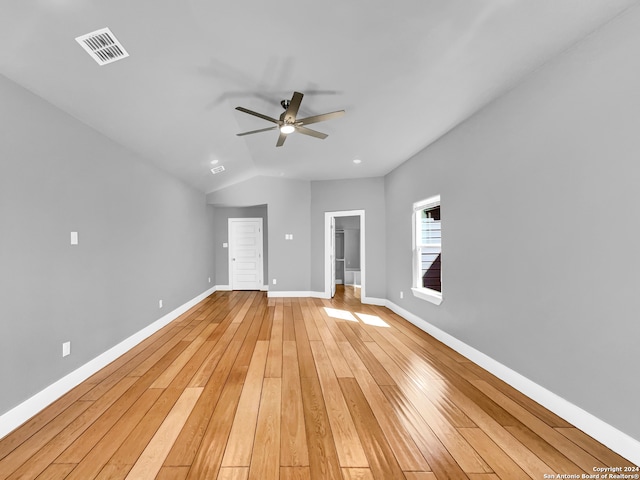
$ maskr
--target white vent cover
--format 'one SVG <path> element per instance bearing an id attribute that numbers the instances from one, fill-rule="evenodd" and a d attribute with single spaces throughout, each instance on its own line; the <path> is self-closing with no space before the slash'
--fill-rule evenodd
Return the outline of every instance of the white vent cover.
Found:
<path id="1" fill-rule="evenodd" d="M 218 166 L 213 168 L 212 167 L 211 172 L 214 174 L 216 174 L 224 171 L 225 169 L 225 167 L 223 166 Z"/>
<path id="2" fill-rule="evenodd" d="M 105 65 L 129 56 L 124 48 L 115 37 L 109 28 L 104 28 L 88 34 L 77 37 L 76 40 L 90 55 L 100 65 Z"/>

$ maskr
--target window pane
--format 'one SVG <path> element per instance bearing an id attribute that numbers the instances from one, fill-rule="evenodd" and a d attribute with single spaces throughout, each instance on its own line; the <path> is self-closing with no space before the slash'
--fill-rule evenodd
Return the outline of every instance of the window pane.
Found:
<path id="1" fill-rule="evenodd" d="M 422 284 L 423 287 L 441 292 L 441 233 L 440 206 L 421 210 L 420 223 L 421 236 L 420 238 L 421 244 L 419 248 L 420 254 L 420 264 Z"/>
<path id="2" fill-rule="evenodd" d="M 421 234 L 421 245 L 437 245 L 441 245 L 441 231 L 440 210 L 440 206 L 427 209 L 421 211 L 421 222 L 420 226 Z"/>
<path id="3" fill-rule="evenodd" d="M 421 269 L 422 287 L 427 288 L 441 292 L 441 255 L 440 248 L 432 247 L 422 247 L 421 252 Z"/>

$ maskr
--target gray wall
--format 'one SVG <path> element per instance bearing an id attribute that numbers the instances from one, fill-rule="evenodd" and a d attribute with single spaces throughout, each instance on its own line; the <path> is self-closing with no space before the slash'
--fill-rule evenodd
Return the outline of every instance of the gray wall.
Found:
<path id="1" fill-rule="evenodd" d="M 335 226 L 336 230 L 343 229 L 347 229 L 360 230 L 360 216 L 345 216 L 343 217 L 336 217 L 335 222 Z"/>
<path id="2" fill-rule="evenodd" d="M 215 252 L 216 264 L 215 285 L 227 286 L 230 284 L 229 279 L 229 249 L 222 246 L 229 242 L 228 233 L 228 218 L 262 218 L 264 239 L 263 244 L 263 261 L 264 283 L 267 284 L 269 280 L 268 269 L 268 230 L 267 205 L 261 205 L 252 207 L 214 207 Z"/>
<path id="3" fill-rule="evenodd" d="M 207 202 L 217 206 L 248 206 L 265 203 L 268 209 L 269 269 L 269 291 L 303 291 L 324 292 L 324 211 L 365 210 L 366 295 L 370 297 L 383 298 L 386 290 L 385 265 L 385 195 L 383 178 L 370 178 L 350 180 L 320 181 L 313 182 L 267 177 L 256 177 L 244 182 L 207 194 Z M 286 233 L 294 233 L 293 241 L 284 239 Z M 277 286 L 272 284 L 273 277 L 278 280 Z"/>
<path id="4" fill-rule="evenodd" d="M 389 174 L 385 179 L 387 222 L 387 298 L 633 437 L 640 440 L 638 361 L 640 290 L 640 226 L 636 213 L 640 204 L 640 95 L 637 88 L 640 75 L 640 9 L 634 8 L 536 72 L 528 80 Z M 436 194 L 442 195 L 442 231 L 443 303 L 438 307 L 411 296 L 411 203 Z"/>
<path id="5" fill-rule="evenodd" d="M 345 250 L 344 255 L 344 265 L 346 270 L 352 270 L 359 271 L 361 268 L 360 262 L 361 258 L 361 240 L 360 229 L 344 229 L 344 246 Z"/>
<path id="6" fill-rule="evenodd" d="M 310 233 L 309 211 L 310 207 L 310 185 L 308 181 L 258 176 L 241 183 L 207 194 L 208 203 L 218 206 L 243 206 L 266 205 L 268 210 L 269 291 L 309 291 Z M 285 234 L 293 234 L 293 240 L 285 240 Z M 273 285 L 272 280 L 277 278 L 277 284 Z"/>
<path id="7" fill-rule="evenodd" d="M 311 182 L 311 291 L 324 291 L 324 212 L 356 210 L 365 210 L 365 270 L 366 274 L 365 285 L 367 297 L 384 298 L 386 290 L 385 241 L 385 192 L 384 179 L 380 177 L 350 180 L 318 181 Z"/>
<path id="8" fill-rule="evenodd" d="M 208 278 L 214 275 L 213 234 L 213 208 L 206 204 L 205 195 L 189 188 L 163 172 L 145 165 L 134 155 L 0 75 L 0 291 L 0 415 L 116 344 L 209 288 Z M 71 341 L 71 356 L 61 358 L 63 341 Z M 70 246 L 70 231 L 79 231 L 80 245 Z M 164 300 L 164 309 L 158 309 L 158 299 Z"/>

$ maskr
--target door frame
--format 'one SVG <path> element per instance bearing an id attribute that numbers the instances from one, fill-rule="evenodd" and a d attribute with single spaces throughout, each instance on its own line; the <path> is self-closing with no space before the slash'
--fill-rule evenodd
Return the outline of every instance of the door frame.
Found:
<path id="1" fill-rule="evenodd" d="M 365 298 L 366 284 L 365 226 L 365 210 L 349 210 L 347 211 L 341 211 L 325 212 L 325 250 L 324 259 L 325 267 L 324 271 L 325 279 L 324 298 L 332 298 L 332 292 L 334 281 L 332 277 L 332 266 L 335 256 L 335 241 L 331 240 L 332 230 L 331 225 L 335 223 L 335 217 L 360 216 L 360 262 L 361 284 L 361 300 Z"/>
<path id="2" fill-rule="evenodd" d="M 255 289 L 259 290 L 263 290 L 265 285 L 264 282 L 264 239 L 263 218 L 259 217 L 249 217 L 231 218 L 228 218 L 228 281 L 230 290 L 234 290 L 233 277 L 233 259 L 232 261 L 233 243 L 234 239 L 232 233 L 233 232 L 232 223 L 238 223 L 251 221 L 255 222 L 259 222 L 259 229 L 260 233 L 259 240 L 259 273 L 260 285 Z"/>

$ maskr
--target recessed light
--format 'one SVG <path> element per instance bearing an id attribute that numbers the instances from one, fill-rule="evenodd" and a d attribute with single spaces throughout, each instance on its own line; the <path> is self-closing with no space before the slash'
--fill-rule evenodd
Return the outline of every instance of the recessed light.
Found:
<path id="1" fill-rule="evenodd" d="M 219 163 L 219 160 L 215 159 L 217 160 L 211 160 L 211 165 L 215 165 Z"/>
<path id="2" fill-rule="evenodd" d="M 212 174 L 216 174 L 224 171 L 225 169 L 225 167 L 221 165 L 211 169 Z"/>
<path id="3" fill-rule="evenodd" d="M 353 162 L 355 164 L 359 164 L 363 161 L 359 159 L 354 159 Z"/>

